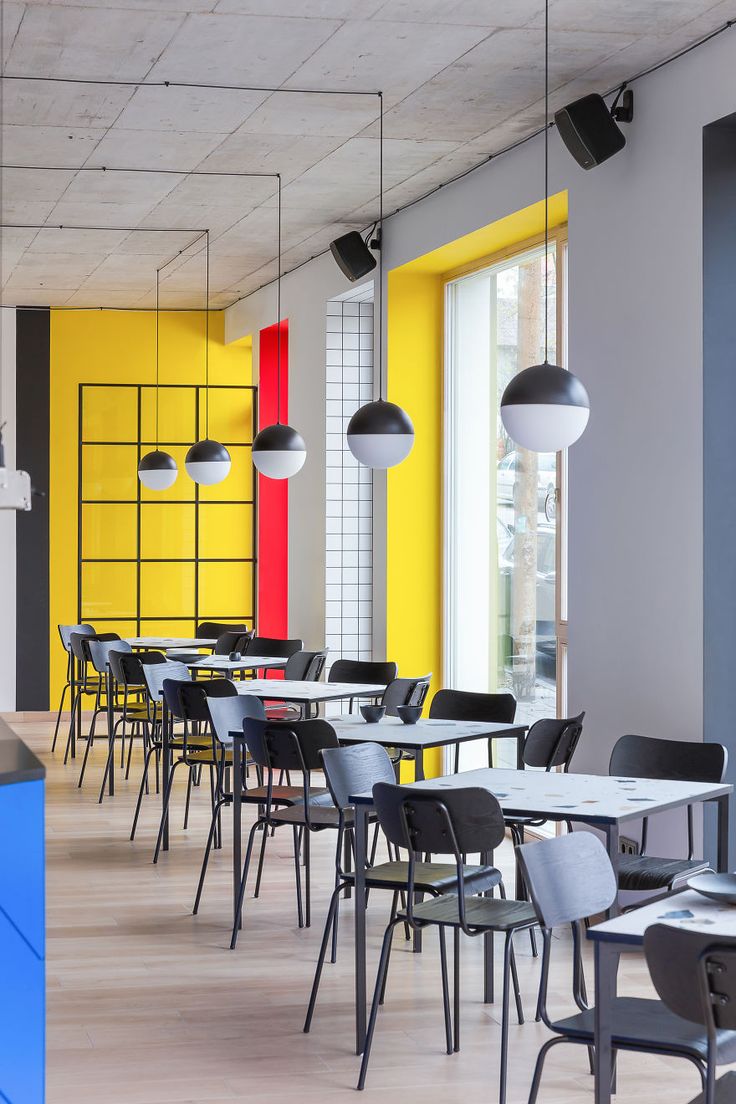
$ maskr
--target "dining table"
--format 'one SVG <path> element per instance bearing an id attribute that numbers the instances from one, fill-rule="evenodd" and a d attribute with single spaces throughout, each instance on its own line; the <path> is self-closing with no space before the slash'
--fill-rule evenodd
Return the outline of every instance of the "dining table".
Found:
<path id="1" fill-rule="evenodd" d="M 681 781 L 629 778 L 542 771 L 483 768 L 406 784 L 406 789 L 459 789 L 478 786 L 496 797 L 505 816 L 510 820 L 530 818 L 587 825 L 601 832 L 617 881 L 621 826 L 643 817 L 694 804 L 714 804 L 717 811 L 717 870 L 728 871 L 728 835 L 731 786 L 726 784 L 707 784 Z M 362 1053 L 366 1030 L 366 916 L 365 870 L 368 852 L 368 821 L 373 805 L 372 792 L 349 795 L 355 810 L 354 844 L 355 848 L 354 916 L 355 938 L 355 1023 L 356 1053 Z M 492 953 L 487 953 L 485 965 L 485 1000 L 492 999 Z M 606 1077 L 596 1062 L 596 1092 L 603 1094 Z M 596 1094 L 596 1104 L 609 1104 L 610 1096 Z M 608 917 L 618 915 L 618 903 L 614 902 Z M 610 1056 L 610 1029 L 608 1048 Z"/>
<path id="2" fill-rule="evenodd" d="M 611 1011 L 616 998 L 618 966 L 621 954 L 642 951 L 645 930 L 653 924 L 665 924 L 708 932 L 716 943 L 720 937 L 736 938 L 736 906 L 711 900 L 692 889 L 686 889 L 657 899 L 590 927 L 587 936 L 594 946 L 595 993 L 594 1026 L 595 1072 L 594 1096 L 595 1104 L 611 1104 L 614 1056 L 611 1041 Z M 732 786 L 720 787 L 731 791 Z"/>

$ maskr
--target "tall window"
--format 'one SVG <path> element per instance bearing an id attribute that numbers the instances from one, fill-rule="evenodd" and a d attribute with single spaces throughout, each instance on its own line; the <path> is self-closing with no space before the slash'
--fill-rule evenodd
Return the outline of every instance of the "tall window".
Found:
<path id="1" fill-rule="evenodd" d="M 512 690 L 518 702 L 517 717 L 528 723 L 541 716 L 555 716 L 564 701 L 560 650 L 566 641 L 559 564 L 564 562 L 562 537 L 561 456 L 532 453 L 509 440 L 500 417 L 500 399 L 507 384 L 518 371 L 544 359 L 545 281 L 548 289 L 549 360 L 564 359 L 564 236 L 556 233 L 545 256 L 543 244 L 503 258 L 475 272 L 448 281 L 446 288 L 445 443 L 445 576 L 444 667 L 446 684 L 460 689 L 487 691 Z M 469 745 L 462 766 L 479 765 L 486 752 Z M 501 761 L 513 765 L 510 749 L 501 749 Z"/>

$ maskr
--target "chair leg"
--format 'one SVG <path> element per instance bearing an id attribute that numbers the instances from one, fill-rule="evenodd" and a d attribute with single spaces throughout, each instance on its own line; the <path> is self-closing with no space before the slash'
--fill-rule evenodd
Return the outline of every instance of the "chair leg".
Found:
<path id="1" fill-rule="evenodd" d="M 99 709 L 95 709 L 92 719 L 90 729 L 88 734 L 85 752 L 78 782 L 78 788 L 81 788 L 83 781 L 88 759 L 89 753 L 94 741 L 97 716 L 99 715 Z"/>
<path id="2" fill-rule="evenodd" d="M 460 932 L 457 927 L 453 931 L 453 1022 L 454 1026 L 453 1045 L 454 1052 L 458 1052 L 460 1048 Z"/>
<path id="3" fill-rule="evenodd" d="M 447 958 L 445 934 L 444 926 L 439 926 L 438 931 L 440 954 L 443 1006 L 447 1054 L 451 1055 L 453 1051 L 453 1042 L 447 963 Z"/>
<path id="4" fill-rule="evenodd" d="M 509 1010 L 509 994 L 511 966 L 513 951 L 513 945 L 512 940 L 513 932 L 507 932 L 504 945 L 503 975 L 502 1015 L 500 1070 L 499 1104 L 505 1104 L 507 1083 L 508 1047 Z"/>
<path id="5" fill-rule="evenodd" d="M 78 732 L 79 730 L 79 720 L 81 717 L 81 693 L 79 689 L 72 695 L 70 714 L 70 721 L 64 757 L 64 765 L 66 765 L 72 748 L 72 741 L 75 724 Z M 72 758 L 76 757 L 73 754 Z"/>
<path id="6" fill-rule="evenodd" d="M 564 1037 L 555 1037 L 546 1041 L 540 1049 L 536 1062 L 528 1100 L 528 1104 L 536 1104 L 545 1060 L 548 1052 L 553 1046 L 566 1041 Z"/>
<path id="7" fill-rule="evenodd" d="M 140 727 L 136 722 L 131 726 L 131 731 L 128 738 L 128 752 L 125 773 L 126 782 L 129 778 L 131 765 L 131 760 L 134 741 L 134 737 L 140 735 Z"/>
<path id="8" fill-rule="evenodd" d="M 234 950 L 237 942 L 239 927 L 239 919 L 242 913 L 249 870 L 255 833 L 261 823 L 257 820 L 253 825 L 249 833 L 243 870 L 239 889 L 237 905 L 235 912 L 235 918 L 231 936 L 230 949 Z"/>
<path id="9" fill-rule="evenodd" d="M 304 867 L 305 879 L 305 927 L 309 928 L 311 925 L 311 833 L 305 825 L 303 832 Z"/>
<path id="10" fill-rule="evenodd" d="M 221 802 L 213 812 L 202 864 L 193 910 L 193 915 L 197 915 L 201 899 L 208 863 L 217 822 L 217 816 Z"/>
<path id="11" fill-rule="evenodd" d="M 187 788 L 186 792 L 185 807 L 185 812 L 183 824 L 183 828 L 185 831 L 188 827 L 189 811 L 190 807 L 191 793 L 195 768 L 190 766 L 188 770 Z"/>
<path id="12" fill-rule="evenodd" d="M 164 827 L 172 793 L 174 776 L 176 768 L 183 760 L 177 760 L 172 766 L 169 773 L 168 779 L 164 779 L 164 785 L 165 789 L 162 812 L 160 820 L 159 828 L 154 852 L 153 863 L 157 864 L 163 839 Z"/>
<path id="13" fill-rule="evenodd" d="M 145 756 L 142 776 L 137 799 L 133 822 L 130 837 L 130 841 L 134 840 L 144 792 L 147 788 L 147 782 L 150 758 L 156 749 L 151 746 L 147 751 Z"/>
<path id="14" fill-rule="evenodd" d="M 57 741 L 57 739 L 63 707 L 67 691 L 71 687 L 67 681 L 64 686 L 62 692 L 58 711 L 56 721 L 54 734 L 52 743 L 51 752 L 54 753 Z"/>
<path id="15" fill-rule="evenodd" d="M 303 929 L 304 923 L 300 863 L 300 832 L 295 824 L 293 830 L 294 858 L 296 886 L 298 927 Z"/>
<path id="16" fill-rule="evenodd" d="M 335 933 L 340 895 L 345 886 L 344 882 L 338 882 L 331 897 L 322 938 L 318 960 L 310 996 L 306 1017 L 303 1029 L 304 1033 L 309 1033 L 313 1017 L 331 929 Z"/>
<path id="17" fill-rule="evenodd" d="M 510 962 L 511 976 L 513 982 L 518 1024 L 522 1026 L 525 1020 L 519 985 L 517 968 L 515 958 L 515 953 L 513 945 L 513 932 L 510 935 Z"/>
<path id="18" fill-rule="evenodd" d="M 368 1025 L 357 1088 L 360 1090 L 364 1089 L 370 1055 L 381 996 L 384 990 L 389 965 L 393 933 L 397 921 L 393 921 L 385 931 Z"/>
<path id="19" fill-rule="evenodd" d="M 254 898 L 258 898 L 260 893 L 261 882 L 264 863 L 266 846 L 269 835 L 269 831 L 267 823 L 261 821 L 262 829 L 262 837 L 259 856 L 259 860 L 256 879 L 256 883 L 254 893 Z"/>

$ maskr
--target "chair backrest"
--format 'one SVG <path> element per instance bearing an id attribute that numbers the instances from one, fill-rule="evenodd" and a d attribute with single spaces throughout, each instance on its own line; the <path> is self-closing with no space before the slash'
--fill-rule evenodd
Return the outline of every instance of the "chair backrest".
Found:
<path id="1" fill-rule="evenodd" d="M 609 765 L 609 775 L 616 777 L 632 777 L 714 783 L 723 781 L 728 757 L 726 748 L 721 744 L 690 741 L 680 741 L 647 737 L 636 735 L 625 735 L 618 740 L 613 749 Z"/>
<path id="2" fill-rule="evenodd" d="M 163 663 L 142 663 L 142 668 L 149 697 L 155 702 L 159 702 L 163 696 L 163 685 L 165 680 L 190 681 L 191 677 L 189 670 L 184 663 L 167 660 Z"/>
<path id="3" fill-rule="evenodd" d="M 514 721 L 517 703 L 513 694 L 507 692 L 497 693 L 484 693 L 461 691 L 450 689 L 440 689 L 433 697 L 430 707 L 429 716 L 433 719 L 510 723 Z"/>
<path id="4" fill-rule="evenodd" d="M 279 657 L 288 658 L 295 653 L 303 649 L 303 641 L 299 639 L 290 639 L 268 638 L 254 635 L 248 642 L 246 648 L 246 654 L 268 657 Z"/>
<path id="5" fill-rule="evenodd" d="M 58 625 L 58 629 L 63 647 L 68 653 L 71 649 L 71 644 L 70 640 L 72 632 L 78 635 L 95 635 L 95 628 L 91 625 L 82 623 L 75 625 Z"/>
<path id="6" fill-rule="evenodd" d="M 289 657 L 285 666 L 284 675 L 285 679 L 297 681 L 318 681 L 323 671 L 326 661 L 327 651 L 310 651 L 300 650 Z"/>
<path id="7" fill-rule="evenodd" d="M 104 640 L 88 637 L 84 643 L 84 648 L 88 653 L 89 659 L 95 671 L 102 676 L 106 673 L 109 656 L 113 650 L 120 652 L 132 652 L 131 646 L 126 642 L 118 638 L 111 640 Z"/>
<path id="8" fill-rule="evenodd" d="M 398 785 L 394 782 L 379 782 L 373 786 L 373 798 L 381 827 L 390 842 L 413 852 L 426 852 L 432 854 L 453 854 L 458 862 L 462 862 L 462 855 L 471 852 L 493 851 L 505 838 L 505 820 L 498 801 L 488 790 L 474 787 L 422 789 L 413 789 Z"/>
<path id="9" fill-rule="evenodd" d="M 242 653 L 246 648 L 248 641 L 253 634 L 247 631 L 244 632 L 238 629 L 234 629 L 221 633 L 218 637 L 214 649 L 214 655 L 226 656 L 233 652 L 238 651 Z"/>
<path id="10" fill-rule="evenodd" d="M 196 625 L 196 637 L 200 639 L 207 639 L 218 640 L 221 635 L 229 631 L 243 633 L 249 632 L 248 626 L 243 623 L 226 623 L 205 621 Z"/>
<path id="11" fill-rule="evenodd" d="M 387 716 L 398 716 L 397 707 L 404 705 L 422 706 L 427 695 L 432 675 L 430 674 L 414 678 L 397 678 L 388 684 L 382 698 L 382 703 L 385 707 Z"/>
<path id="12" fill-rule="evenodd" d="M 91 633 L 85 632 L 81 633 L 73 632 L 70 635 L 70 645 L 71 651 L 76 660 L 86 664 L 91 661 L 89 650 L 89 643 L 92 641 L 120 641 L 119 635 L 115 633 Z"/>
<path id="13" fill-rule="evenodd" d="M 736 938 L 715 937 L 712 932 L 680 928 L 664 924 L 655 924 L 646 929 L 644 936 L 644 951 L 654 987 L 662 1000 L 670 1010 L 686 1020 L 718 1029 L 736 1030 Z"/>
<path id="14" fill-rule="evenodd" d="M 331 666 L 328 678 L 328 682 L 386 685 L 396 678 L 398 669 L 396 663 L 388 661 L 369 661 L 346 659 L 337 659 Z"/>
<path id="15" fill-rule="evenodd" d="M 322 764 L 320 753 L 327 748 L 335 748 L 339 746 L 335 731 L 327 721 L 318 718 L 291 722 L 261 721 L 246 719 L 243 724 L 246 742 L 252 758 L 256 764 L 272 771 L 303 771 L 307 773 L 320 768 Z"/>
<path id="16" fill-rule="evenodd" d="M 584 712 L 575 717 L 564 719 L 540 719 L 531 726 L 524 742 L 523 757 L 525 765 L 548 770 L 561 766 L 567 770 L 582 733 Z"/>
<path id="17" fill-rule="evenodd" d="M 617 895 L 617 883 L 608 855 L 599 838 L 590 832 L 582 830 L 553 838 L 517 846 L 516 853 L 537 914 L 543 927 L 551 930 L 557 925 L 579 921 L 608 909 Z"/>
<path id="18" fill-rule="evenodd" d="M 190 680 L 165 679 L 162 684 L 164 698 L 167 708 L 172 715 L 182 720 L 193 722 L 209 722 L 208 698 L 227 698 L 237 696 L 237 691 L 233 683 L 227 679 L 210 679 L 199 682 Z"/>
<path id="19" fill-rule="evenodd" d="M 236 694 L 235 696 L 219 697 L 208 697 L 206 702 L 214 735 L 219 742 L 227 746 L 233 742 L 229 734 L 234 731 L 242 731 L 244 719 L 249 718 L 264 721 L 266 717 L 265 708 L 261 700 L 253 695 Z"/>
<path id="20" fill-rule="evenodd" d="M 350 795 L 371 791 L 373 786 L 380 782 L 395 783 L 394 768 L 386 748 L 371 742 L 342 747 L 323 749 L 321 755 L 326 781 L 335 806 L 342 809 L 348 808 Z"/>

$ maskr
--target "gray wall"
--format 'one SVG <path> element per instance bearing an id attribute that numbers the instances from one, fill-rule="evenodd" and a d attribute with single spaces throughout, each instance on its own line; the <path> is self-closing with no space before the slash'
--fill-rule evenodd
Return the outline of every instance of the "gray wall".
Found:
<path id="1" fill-rule="evenodd" d="M 0 711 L 15 711 L 16 702 L 16 515 L 15 511 L 0 511 Z M 15 468 L 15 362 L 16 314 L 14 309 L 3 307 L 0 311 L 0 422 L 7 422 L 3 434 L 5 445 L 5 463 L 10 468 Z"/>
<path id="2" fill-rule="evenodd" d="M 587 709 L 586 732 L 577 763 L 580 770 L 605 771 L 614 740 L 628 731 L 684 739 L 703 738 L 702 161 L 702 128 L 736 109 L 736 34 L 734 30 L 635 85 L 635 121 L 626 129 L 627 149 L 600 167 L 586 173 L 575 164 L 553 131 L 550 152 L 550 189 L 569 191 L 569 364 L 590 389 L 592 411 L 588 430 L 570 453 L 570 640 L 568 674 L 570 710 Z M 536 139 L 386 222 L 386 264 L 389 269 L 542 198 L 542 142 Z M 291 401 L 294 413 L 321 396 L 321 315 L 311 310 L 307 344 L 293 331 L 292 362 L 311 379 Z M 296 272 L 289 289 L 296 310 L 302 295 L 308 303 L 328 257 Z M 298 571 L 316 581 L 321 561 L 302 558 Z"/>

